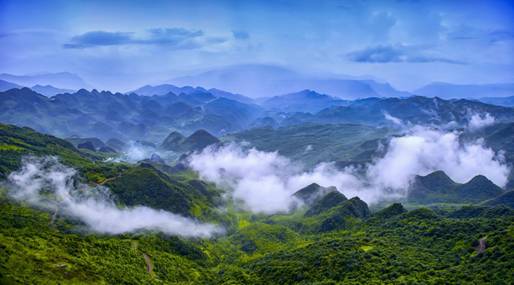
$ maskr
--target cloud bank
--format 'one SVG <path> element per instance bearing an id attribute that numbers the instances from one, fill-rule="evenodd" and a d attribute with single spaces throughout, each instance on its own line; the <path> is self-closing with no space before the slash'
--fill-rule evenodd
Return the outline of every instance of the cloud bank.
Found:
<path id="1" fill-rule="evenodd" d="M 485 115 L 477 114 L 473 114 L 469 120 L 468 125 L 469 130 L 474 131 L 478 130 L 485 127 L 492 125 L 495 123 L 495 118 L 488 113 L 483 114 Z"/>
<path id="2" fill-rule="evenodd" d="M 188 237 L 209 237 L 214 234 L 223 232 L 217 226 L 210 224 L 201 224 L 191 219 L 162 210 L 158 210 L 142 206 L 127 208 L 118 208 L 110 198 L 108 189 L 104 187 L 92 187 L 75 181 L 74 177 L 77 172 L 73 169 L 63 165 L 54 157 L 37 158 L 33 157 L 28 157 L 23 159 L 21 170 L 11 173 L 8 178 L 9 188 L 9 194 L 17 200 L 27 202 L 32 205 L 54 211 L 82 221 L 93 231 L 105 234 L 119 234 L 144 230 L 160 231 L 166 234 Z"/>
<path id="3" fill-rule="evenodd" d="M 323 186 L 336 186 L 340 192 L 349 197 L 357 196 L 369 203 L 375 203 L 380 201 L 405 197 L 413 180 L 416 175 L 426 175 L 437 170 L 443 170 L 455 181 L 463 183 L 480 174 L 484 175 L 501 187 L 505 186 L 510 170 L 501 155 L 486 147 L 479 141 L 464 143 L 459 140 L 459 132 L 448 132 L 416 126 L 403 136 L 391 138 L 385 155 L 376 159 L 361 169 L 349 167 L 342 170 L 338 169 L 331 163 L 322 163 L 310 170 L 303 170 L 302 167 L 275 152 L 263 152 L 253 148 L 248 149 L 236 144 L 231 144 L 218 148 L 210 147 L 190 157 L 189 164 L 202 178 L 233 191 L 233 198 L 242 202 L 244 206 L 251 211 L 264 213 L 287 212 L 295 200 L 291 194 L 311 183 L 317 183 Z"/>
<path id="4" fill-rule="evenodd" d="M 98 31 L 92 31 L 72 37 L 70 41 L 62 46 L 65 48 L 74 49 L 82 49 L 103 46 L 140 45 L 157 45 L 175 49 L 194 49 L 206 45 L 225 42 L 226 38 L 204 37 L 204 32 L 201 30 L 190 30 L 182 28 L 154 28 L 146 30 L 143 35 L 138 35 L 133 32 L 120 32 Z"/>
<path id="5" fill-rule="evenodd" d="M 452 64 L 464 64 L 464 62 L 439 56 L 427 53 L 425 47 L 419 47 L 400 45 L 379 45 L 377 46 L 372 46 L 359 50 L 354 51 L 347 54 L 348 59 L 355 62 L 362 63 L 398 63 L 402 62 L 417 63 L 427 63 L 436 62 Z"/>

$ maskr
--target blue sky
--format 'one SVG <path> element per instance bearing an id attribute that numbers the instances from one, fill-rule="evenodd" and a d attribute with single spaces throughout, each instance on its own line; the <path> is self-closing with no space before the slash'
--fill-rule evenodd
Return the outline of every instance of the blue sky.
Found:
<path id="1" fill-rule="evenodd" d="M 68 71 L 79 75 L 96 88 L 125 91 L 146 83 L 155 83 L 171 78 L 221 66 L 246 63 L 261 63 L 282 65 L 304 73 L 340 75 L 370 75 L 390 82 L 397 88 L 409 90 L 433 81 L 468 83 L 514 82 L 514 1 L 418 1 L 414 0 L 382 1 L 119 1 L 12 1 L 0 0 L 0 72 L 19 74 Z"/>

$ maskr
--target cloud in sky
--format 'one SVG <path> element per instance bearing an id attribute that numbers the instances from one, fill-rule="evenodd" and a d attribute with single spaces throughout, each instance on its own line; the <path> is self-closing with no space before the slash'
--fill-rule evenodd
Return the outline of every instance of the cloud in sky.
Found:
<path id="1" fill-rule="evenodd" d="M 234 30 L 232 33 L 234 38 L 240 40 L 245 40 L 250 38 L 250 36 L 248 32 L 244 31 Z"/>
<path id="2" fill-rule="evenodd" d="M 462 61 L 436 56 L 426 54 L 426 48 L 422 47 L 418 47 L 401 45 L 378 45 L 355 51 L 348 53 L 347 56 L 350 60 L 361 63 L 397 63 L 401 62 L 420 63 L 438 62 L 452 64 L 465 64 Z"/>
<path id="3" fill-rule="evenodd" d="M 458 41 L 478 41 L 483 42 L 486 44 L 494 44 L 507 42 L 514 41 L 514 31 L 507 29 L 494 29 L 486 30 L 466 25 L 461 25 L 448 32 L 446 36 L 449 40 Z"/>
<path id="4" fill-rule="evenodd" d="M 200 30 L 189 30 L 182 28 L 154 28 L 147 30 L 145 35 L 141 36 L 136 35 L 134 32 L 119 32 L 93 31 L 72 37 L 70 41 L 62 46 L 66 48 L 78 48 L 78 49 L 102 46 L 133 45 L 163 45 L 168 47 L 183 48 L 195 48 L 200 46 L 200 42 L 194 40 L 203 36 L 205 34 Z M 215 43 L 216 41 L 207 40 L 210 43 Z M 222 42 L 225 40 L 220 38 L 218 42 Z"/>
<path id="5" fill-rule="evenodd" d="M 514 7 L 510 0 L 478 1 L 379 1 L 308 1 L 240 1 L 236 4 L 228 0 L 212 1 L 186 0 L 144 2 L 130 1 L 124 4 L 121 11 L 119 1 L 110 0 L 72 1 L 18 1 L 0 0 L 0 72 L 21 74 L 69 71 L 78 74 L 97 88 L 128 90 L 147 84 L 157 84 L 170 78 L 188 75 L 226 65 L 258 63 L 283 65 L 298 70 L 339 75 L 370 75 L 389 82 L 398 88 L 413 89 L 433 81 L 461 83 L 511 82 L 514 65 L 513 17 Z M 43 29 L 51 33 L 18 32 Z M 403 47 L 425 47 L 422 51 Z M 27 10 L 34 12 L 27 18 Z M 353 57 L 342 56 L 354 52 Z M 468 64 L 446 64 L 463 62 Z"/>

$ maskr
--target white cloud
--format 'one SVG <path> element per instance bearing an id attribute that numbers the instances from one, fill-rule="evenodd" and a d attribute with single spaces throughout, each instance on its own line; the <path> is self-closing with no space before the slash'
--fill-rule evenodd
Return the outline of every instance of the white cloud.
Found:
<path id="1" fill-rule="evenodd" d="M 384 116 L 386 120 L 390 121 L 394 124 L 400 126 L 404 126 L 404 125 L 401 119 L 398 118 L 393 116 L 386 112 L 384 112 Z"/>
<path id="2" fill-rule="evenodd" d="M 159 231 L 168 234 L 189 237 L 209 237 L 214 234 L 223 232 L 220 228 L 211 224 L 203 224 L 188 218 L 162 210 L 158 210 L 142 206 L 127 208 L 118 208 L 110 198 L 108 189 L 104 187 L 93 188 L 75 181 L 74 177 L 76 173 L 74 169 L 60 164 L 55 157 L 36 158 L 35 157 L 24 158 L 22 168 L 18 171 L 11 173 L 8 178 L 10 189 L 9 194 L 17 200 L 24 201 L 36 206 L 51 210 L 59 209 L 59 212 L 71 217 L 79 219 L 94 231 L 107 234 L 118 234 L 143 230 Z"/>
<path id="3" fill-rule="evenodd" d="M 444 132 L 439 130 L 420 127 L 415 127 L 406 136 L 392 138 L 389 144 L 387 153 L 369 166 L 367 175 L 374 180 L 376 185 L 382 188 L 403 189 L 407 185 L 414 175 L 425 175 L 436 170 L 443 170 L 453 179 L 458 182 L 463 183 L 480 174 L 484 175 L 501 187 L 505 186 L 510 169 L 505 165 L 503 157 L 483 145 L 481 140 L 469 143 L 460 143 L 458 132 Z"/>
<path id="4" fill-rule="evenodd" d="M 178 154 L 172 151 L 165 151 L 157 148 L 153 146 L 144 144 L 136 141 L 130 141 L 127 145 L 121 152 L 119 155 L 106 159 L 106 162 L 121 162 L 136 163 L 142 160 L 152 158 L 153 155 L 155 155 L 166 161 L 176 159 L 178 156 Z"/>
<path id="5" fill-rule="evenodd" d="M 265 152 L 254 149 L 245 149 L 235 144 L 231 144 L 220 148 L 208 148 L 190 157 L 190 165 L 202 178 L 213 182 L 220 186 L 233 190 L 233 198 L 242 201 L 245 207 L 254 212 L 270 213 L 288 211 L 293 201 L 292 193 L 314 182 L 324 186 L 335 186 L 348 197 L 358 196 L 369 204 L 383 200 L 404 197 L 415 175 L 425 175 L 437 170 L 443 170 L 453 179 L 458 182 L 466 182 L 475 176 L 481 174 L 487 177 L 499 186 L 505 186 L 510 169 L 505 165 L 502 156 L 485 147 L 481 141 L 463 143 L 459 141 L 459 133 L 419 127 L 414 127 L 404 136 L 392 138 L 388 144 L 386 154 L 376 159 L 365 167 L 364 172 L 351 168 L 339 170 L 329 163 L 322 163 L 309 171 L 302 170 L 300 166 L 274 152 Z"/>
<path id="6" fill-rule="evenodd" d="M 475 131 L 480 129 L 494 124 L 495 122 L 495 118 L 491 115 L 488 113 L 484 113 L 486 114 L 473 114 L 469 120 L 468 124 L 468 128 L 472 131 Z"/>

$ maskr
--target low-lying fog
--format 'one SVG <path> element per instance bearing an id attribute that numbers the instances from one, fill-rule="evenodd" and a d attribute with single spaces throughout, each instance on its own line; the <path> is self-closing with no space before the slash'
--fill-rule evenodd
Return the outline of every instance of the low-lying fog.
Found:
<path id="1" fill-rule="evenodd" d="M 231 144 L 220 147 L 210 147 L 189 157 L 189 165 L 198 172 L 201 178 L 215 183 L 221 187 L 233 190 L 233 197 L 243 202 L 247 209 L 255 212 L 270 213 L 287 211 L 293 202 L 292 193 L 314 182 L 324 186 L 336 186 L 340 192 L 349 197 L 358 196 L 368 203 L 405 197 L 411 183 L 416 175 L 426 175 L 437 170 L 442 170 L 456 182 L 465 183 L 477 175 L 484 175 L 500 187 L 505 186 L 510 170 L 501 153 L 496 153 L 491 149 L 486 147 L 482 141 L 463 142 L 459 139 L 461 132 L 444 130 L 420 126 L 411 126 L 400 136 L 392 138 L 386 147 L 385 155 L 378 157 L 361 169 L 350 167 L 340 170 L 331 163 L 322 163 L 309 170 L 305 170 L 298 164 L 274 152 L 265 152 L 235 144 Z M 487 125 L 494 120 L 487 116 L 472 116 L 469 128 L 474 130 Z"/>

